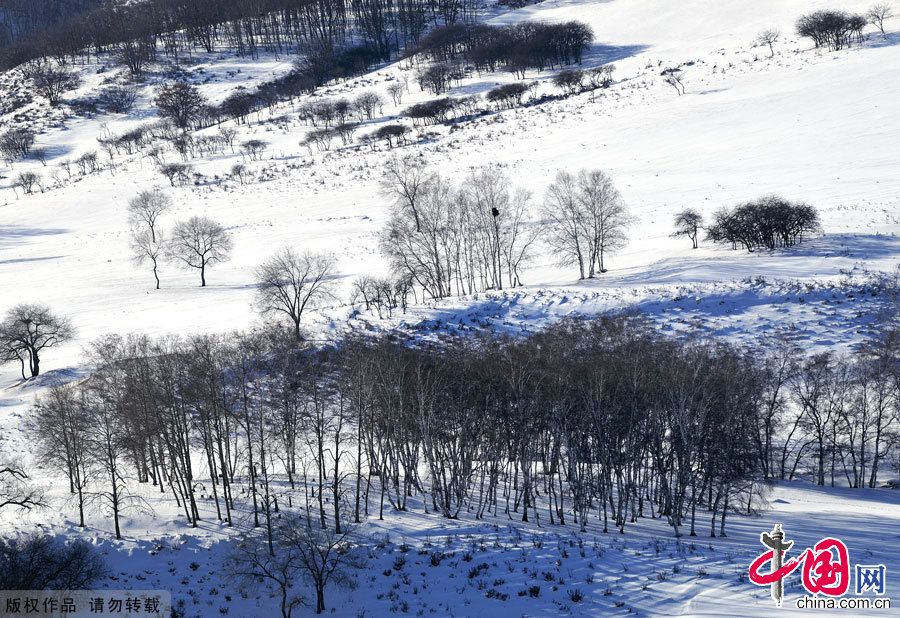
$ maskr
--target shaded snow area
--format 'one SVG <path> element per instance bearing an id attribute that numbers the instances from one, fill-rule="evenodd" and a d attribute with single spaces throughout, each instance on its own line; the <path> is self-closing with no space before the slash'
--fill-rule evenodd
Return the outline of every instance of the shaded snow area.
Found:
<path id="1" fill-rule="evenodd" d="M 423 511 L 421 502 L 410 500 L 407 513 L 385 513 L 384 521 L 377 519 L 377 504 L 368 521 L 355 531 L 364 544 L 354 550 L 366 566 L 352 574 L 357 588 L 351 591 L 336 588 L 326 596 L 330 614 L 344 616 L 418 615 L 449 616 L 501 615 L 505 616 L 706 615 L 772 616 L 774 610 L 768 587 L 755 587 L 747 581 L 747 565 L 766 549 L 759 543 L 759 534 L 779 522 L 799 552 L 829 535 L 845 541 L 852 563 L 886 565 L 889 574 L 900 567 L 895 545 L 900 541 L 900 495 L 890 490 L 857 490 L 814 487 L 804 482 L 778 484 L 768 497 L 769 510 L 760 517 L 732 517 L 728 523 L 725 538 L 709 538 L 708 519 L 703 519 L 696 537 L 674 538 L 664 520 L 645 518 L 627 526 L 625 534 L 602 532 L 601 526 L 592 524 L 582 534 L 575 525 L 528 524 L 501 514 L 478 522 L 464 514 L 455 522 Z M 122 520 L 131 538 L 120 542 L 110 540 L 111 530 L 89 527 L 85 532 L 61 515 L 48 522 L 45 515 L 25 519 L 20 525 L 41 525 L 55 533 L 86 536 L 109 561 L 113 573 L 105 588 L 171 589 L 176 606 L 181 601 L 187 616 L 277 616 L 278 601 L 273 590 L 247 588 L 222 579 L 223 563 L 230 551 L 229 531 L 215 522 L 215 508 L 209 498 L 200 505 L 205 520 L 195 529 L 178 522 L 174 509 L 157 512 L 155 517 L 132 517 Z M 794 605 L 803 592 L 798 569 L 785 583 L 785 607 L 802 614 Z M 236 525 L 251 525 L 249 509 L 236 514 Z M 309 600 L 311 591 L 304 586 L 298 591 Z M 285 484 L 277 489 L 285 496 L 291 493 Z"/>
<path id="2" fill-rule="evenodd" d="M 191 528 L 169 491 L 133 483 L 143 505 L 122 516 L 123 540 L 115 541 L 111 521 L 94 510 L 81 530 L 65 478 L 35 462 L 23 428 L 35 399 L 55 383 L 79 380 L 88 373 L 84 352 L 89 343 L 108 333 L 187 334 L 248 330 L 260 323 L 253 306 L 255 268 L 281 246 L 335 253 L 339 275 L 337 299 L 303 318 L 313 337 L 328 342 L 345 333 L 399 332 L 429 341 L 457 335 L 521 335 L 565 319 L 586 319 L 603 314 L 643 314 L 654 328 L 677 337 L 722 338 L 751 347 L 785 334 L 807 353 L 854 350 L 882 326 L 898 319 L 900 259 L 900 16 L 885 21 L 886 36 L 868 27 L 865 42 L 834 53 L 816 49 L 793 33 L 797 16 L 822 7 L 866 12 L 870 0 L 547 0 L 516 10 L 484 9 L 489 23 L 582 20 L 592 25 L 595 40 L 584 59 L 585 68 L 615 62 L 615 84 L 603 91 L 558 97 L 460 122 L 413 129 L 406 146 L 336 145 L 326 153 L 300 145 L 312 128 L 299 119 L 298 106 L 308 100 L 377 91 L 388 102 L 360 133 L 397 121 L 408 106 L 434 97 L 418 88 L 409 61 L 385 64 L 360 77 L 324 86 L 313 95 L 251 115 L 237 130 L 236 144 L 255 138 L 269 143 L 258 161 L 227 150 L 191 161 L 202 179 L 173 188 L 144 154 L 122 154 L 96 174 L 50 172 L 98 147 L 97 137 L 125 132 L 157 118 L 152 95 L 166 74 L 154 68 L 139 87 L 137 105 L 127 114 L 82 115 L 37 101 L 0 117 L 0 131 L 26 121 L 39 130 L 35 145 L 48 153 L 45 164 L 28 159 L 0 167 L 0 314 L 20 302 L 44 303 L 71 319 L 77 335 L 41 357 L 45 375 L 22 383 L 17 364 L 0 364 L 0 459 L 19 460 L 46 494 L 50 507 L 26 512 L 0 509 L 0 533 L 14 535 L 36 531 L 87 539 L 109 561 L 111 576 L 97 588 L 167 589 L 184 616 L 270 617 L 280 615 L 276 589 L 266 582 L 251 588 L 224 577 L 223 563 L 237 533 L 253 526 L 247 487 L 239 488 L 233 529 L 218 522 L 206 462 L 198 462 L 199 526 Z M 367 517 L 352 533 L 361 567 L 350 569 L 351 586 L 326 588 L 326 614 L 340 616 L 773 616 L 771 592 L 746 580 L 749 563 L 766 549 L 758 536 L 779 523 L 795 544 L 791 557 L 829 535 L 845 541 L 853 564 L 887 565 L 887 596 L 900 599 L 900 490 L 822 487 L 800 480 L 775 484 L 750 513 L 729 514 L 725 537 L 710 538 L 709 512 L 698 513 L 698 536 L 676 538 L 664 519 L 640 517 L 621 534 L 592 516 L 584 533 L 573 522 L 550 524 L 539 506 L 540 521 L 521 522 L 521 513 L 443 518 L 415 495 L 405 511 L 379 511 L 374 488 Z M 387 316 L 351 302 L 351 284 L 358 275 L 384 276 L 389 269 L 377 242 L 391 204 L 379 187 L 384 161 L 394 154 L 416 154 L 455 183 L 482 167 L 502 171 L 538 205 L 558 170 L 602 169 L 610 175 L 634 218 L 627 246 L 608 260 L 609 272 L 583 281 L 543 243 L 522 272 L 523 287 L 418 303 Z M 232 259 L 211 268 L 201 289 L 196 272 L 161 265 L 162 290 L 155 290 L 151 272 L 132 264 L 126 203 L 142 190 L 163 189 L 174 203 L 159 223 L 164 230 L 192 215 L 208 215 L 226 226 L 235 240 Z M 674 213 L 691 206 L 708 218 L 718 209 L 771 193 L 817 206 L 824 232 L 789 249 L 748 251 L 671 236 Z M 180 75 L 215 102 L 290 71 L 292 58 L 261 55 L 257 60 L 219 53 L 195 56 Z M 68 100 L 93 94 L 122 70 L 110 60 L 79 66 L 83 85 Z M 516 78 L 508 73 L 470 73 L 449 95 L 480 94 Z M 281 507 L 304 504 L 303 493 L 279 476 L 272 482 Z M 22 171 L 41 173 L 45 187 L 29 196 L 13 188 L 13 178 Z M 785 582 L 785 613 L 804 594 L 798 569 Z M 527 71 L 537 94 L 555 94 L 552 71 Z M 20 74 L 0 74 L 0 100 L 23 93 Z M 682 67 L 686 92 L 679 97 L 660 74 L 669 67 Z M 752 42 L 767 27 L 783 32 L 772 53 Z M 313 615 L 315 591 L 303 582 L 294 590 L 307 601 L 294 615 Z M 392 103 L 386 88 L 405 76 L 411 87 L 401 104 Z M 238 162 L 247 167 L 241 182 L 229 173 Z"/>

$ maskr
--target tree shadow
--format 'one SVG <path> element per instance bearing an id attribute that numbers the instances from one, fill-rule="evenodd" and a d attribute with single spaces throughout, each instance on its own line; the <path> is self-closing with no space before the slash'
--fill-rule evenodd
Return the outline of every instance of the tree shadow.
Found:
<path id="1" fill-rule="evenodd" d="M 702 281 L 737 279 L 743 278 L 753 273 L 776 277 L 803 276 L 821 271 L 822 262 L 815 261 L 824 258 L 841 258 L 851 260 L 880 260 L 900 257 L 900 237 L 875 234 L 829 234 L 809 239 L 793 247 L 749 252 L 742 248 L 731 250 L 722 244 L 720 253 L 712 257 L 681 257 L 664 259 L 628 272 L 608 274 L 604 281 L 617 285 L 686 283 Z"/>
<path id="2" fill-rule="evenodd" d="M 30 227 L 15 225 L 0 225 L 0 248 L 9 245 L 15 245 L 23 242 L 30 238 L 34 238 L 42 236 L 58 235 L 68 233 L 70 230 L 63 228 L 50 228 Z"/>
<path id="3" fill-rule="evenodd" d="M 60 255 L 56 255 L 54 256 L 47 256 L 28 258 L 16 258 L 5 260 L 0 260 L 0 265 L 28 263 L 33 262 L 54 260 L 63 258 L 68 256 Z"/>
<path id="4" fill-rule="evenodd" d="M 593 43 L 588 50 L 583 56 L 582 63 L 591 66 L 606 64 L 616 62 L 640 54 L 650 47 L 644 44 L 615 45 L 611 45 L 600 43 Z"/>
<path id="5" fill-rule="evenodd" d="M 900 32 L 888 32 L 883 35 L 879 33 L 871 36 L 863 43 L 862 47 L 867 48 L 880 48 L 900 45 Z"/>

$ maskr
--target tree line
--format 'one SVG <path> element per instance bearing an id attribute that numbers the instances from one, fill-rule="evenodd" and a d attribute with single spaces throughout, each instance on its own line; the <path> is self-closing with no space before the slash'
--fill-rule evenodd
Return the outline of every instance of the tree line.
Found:
<path id="1" fill-rule="evenodd" d="M 372 0 L 263 0 L 253 3 L 236 0 L 149 0 L 137 3 L 105 3 L 92 7 L 84 1 L 82 11 L 69 10 L 66 17 L 58 19 L 30 19 L 36 24 L 27 37 L 20 36 L 0 50 L 0 67 L 8 69 L 33 59 L 48 56 L 63 62 L 84 60 L 91 55 L 113 52 L 122 64 L 138 74 L 145 65 L 162 55 L 177 63 L 198 51 L 209 53 L 229 48 L 239 54 L 254 56 L 261 52 L 286 53 L 300 49 L 320 49 L 333 50 L 350 45 L 353 39 L 361 40 L 363 49 L 371 50 L 374 57 L 383 61 L 408 43 L 417 41 L 429 27 L 474 19 L 476 6 L 471 0 L 401 0 L 395 3 Z"/>
<path id="2" fill-rule="evenodd" d="M 217 519 L 232 526 L 237 505 L 245 506 L 274 554 L 281 508 L 297 509 L 309 526 L 340 535 L 362 518 L 416 508 L 448 518 L 495 516 L 584 529 L 590 520 L 621 532 L 642 517 L 663 518 L 676 534 L 696 535 L 703 525 L 712 537 L 725 534 L 728 514 L 758 509 L 768 481 L 810 473 L 817 483 L 875 487 L 897 446 L 900 348 L 897 330 L 886 332 L 849 356 L 824 353 L 805 358 L 789 340 L 768 341 L 758 349 L 743 349 L 724 342 L 662 337 L 638 317 L 609 317 L 561 323 L 529 336 L 455 340 L 433 344 L 405 341 L 393 336 L 362 339 L 348 336 L 326 347 L 301 344 L 277 331 L 153 339 L 139 335 L 102 337 L 90 346 L 91 374 L 80 382 L 54 387 L 38 399 L 28 422 L 42 461 L 67 477 L 82 526 L 90 503 L 104 504 L 119 537 L 123 512 L 143 507 L 134 486 L 145 483 L 172 497 L 188 523 L 199 525 L 198 492 L 212 498 Z"/>
<path id="3" fill-rule="evenodd" d="M 439 63 L 471 63 L 480 71 L 495 71 L 503 67 L 523 78 L 525 69 L 532 68 L 538 71 L 581 62 L 583 54 L 593 40 L 593 31 L 587 24 L 577 21 L 550 23 L 525 21 L 518 24 L 505 26 L 494 26 L 486 24 L 456 23 L 433 29 L 419 42 L 416 50 L 425 57 Z"/>

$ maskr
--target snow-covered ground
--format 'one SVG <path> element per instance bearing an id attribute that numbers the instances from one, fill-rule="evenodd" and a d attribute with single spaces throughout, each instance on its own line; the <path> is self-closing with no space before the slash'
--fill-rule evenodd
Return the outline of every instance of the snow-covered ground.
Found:
<path id="1" fill-rule="evenodd" d="M 788 329 L 811 350 L 849 348 L 899 311 L 884 281 L 897 274 L 900 246 L 900 17 L 886 22 L 886 37 L 870 30 L 866 43 L 838 52 L 817 51 L 792 33 L 797 16 L 819 7 L 866 10 L 869 0 L 685 0 L 551 0 L 495 15 L 493 22 L 578 19 L 592 24 L 596 40 L 584 64 L 616 63 L 616 84 L 595 99 L 588 93 L 488 115 L 450 127 L 428 127 L 418 142 L 396 151 L 420 153 L 436 170 L 456 180 L 487 164 L 503 170 L 539 202 L 557 170 L 602 168 L 611 175 L 636 218 L 627 247 L 610 261 L 610 273 L 582 283 L 543 249 L 523 274 L 524 288 L 412 306 L 408 313 L 382 320 L 348 305 L 349 283 L 358 275 L 385 272 L 375 237 L 386 218 L 388 201 L 377 189 L 386 147 L 349 146 L 311 155 L 300 143 L 308 130 L 291 105 L 282 105 L 240 126 L 238 142 L 255 137 L 270 142 L 261 162 L 229 153 L 193 162 L 209 181 L 172 189 L 148 158 L 119 156 L 113 168 L 49 188 L 52 167 L 98 147 L 96 138 L 105 132 L 120 133 L 152 119 L 153 75 L 143 88 L 136 109 L 124 117 L 75 118 L 34 105 L 44 127 L 36 143 L 48 152 L 47 166 L 31 160 L 3 168 L 0 183 L 0 313 L 18 302 L 41 302 L 70 317 L 78 333 L 73 342 L 46 352 L 46 379 L 19 386 L 15 365 L 0 366 L 0 449 L 29 463 L 29 449 L 18 429 L 35 395 L 52 379 L 80 375 L 83 346 L 102 334 L 115 332 L 178 333 L 224 331 L 252 326 L 253 268 L 281 245 L 336 253 L 345 299 L 309 317 L 309 326 L 325 336 L 351 328 L 519 332 L 568 316 L 638 309 L 666 330 L 724 336 L 747 343 Z M 376 548 L 356 592 L 331 591 L 339 615 L 380 615 L 393 610 L 425 615 L 508 615 L 607 614 L 771 615 L 769 594 L 738 577 L 761 549 L 757 535 L 778 521 L 803 548 L 830 534 L 846 540 L 853 560 L 900 569 L 894 549 L 900 536 L 900 497 L 888 490 L 852 491 L 795 483 L 776 487 L 763 517 L 733 517 L 727 539 L 674 539 L 662 521 L 643 521 L 622 536 L 503 521 L 449 522 L 414 511 L 365 524 L 364 532 L 389 535 L 390 542 Z M 226 593 L 235 600 L 230 616 L 271 615 L 271 607 L 252 594 L 245 600 L 217 577 L 229 533 L 208 521 L 199 531 L 186 527 L 168 501 L 152 498 L 155 515 L 125 521 L 127 541 L 109 541 L 109 530 L 90 528 L 86 533 L 110 555 L 121 584 L 168 588 L 203 615 L 218 613 Z M 149 271 L 131 264 L 125 206 L 136 193 L 162 187 L 176 203 L 161 223 L 164 228 L 189 215 L 205 214 L 221 221 L 234 234 L 234 258 L 211 269 L 208 288 L 199 288 L 196 274 L 164 265 L 158 292 Z M 790 251 L 746 253 L 704 243 L 694 251 L 687 240 L 670 238 L 673 213 L 688 206 L 704 213 L 770 192 L 816 205 L 826 234 Z M 289 70 L 290 58 L 241 59 L 224 54 L 198 57 L 188 76 L 214 101 Z M 406 106 L 426 99 L 403 62 L 322 90 L 329 96 L 352 96 L 368 90 L 380 91 L 405 72 L 412 90 L 399 107 L 390 102 L 362 133 L 394 119 Z M 38 525 L 57 533 L 77 534 L 60 491 L 50 511 L 0 516 L 3 528 L 22 530 Z M 10 188 L 14 175 L 30 168 L 49 181 L 46 192 L 23 196 Z M 481 93 L 513 76 L 498 73 L 469 76 L 451 95 Z M 110 66 L 83 66 L 84 84 L 71 98 L 92 92 L 116 70 Z M 773 56 L 751 43 L 765 27 L 783 31 Z M 683 67 L 687 94 L 679 96 L 662 81 L 661 70 Z M 247 183 L 210 181 L 241 161 L 251 170 Z M 547 93 L 553 73 L 527 73 Z M 403 543 L 409 544 L 404 567 L 393 568 Z M 576 605 L 568 596 L 577 587 L 586 599 Z M 433 568 L 429 556 L 437 551 L 448 554 Z M 539 597 L 518 595 L 539 584 Z M 483 563 L 489 566 L 470 579 L 469 570 Z M 36 469 L 40 484 L 55 480 Z"/>
<path id="2" fill-rule="evenodd" d="M 332 588 L 325 597 L 330 613 L 341 616 L 413 615 L 418 616 L 606 616 L 645 615 L 772 616 L 775 608 L 768 587 L 757 587 L 747 581 L 747 566 L 766 549 L 759 541 L 759 534 L 781 523 L 788 539 L 796 541 L 790 558 L 829 535 L 847 544 L 851 564 L 885 564 L 888 574 L 887 598 L 892 596 L 892 576 L 900 567 L 895 545 L 900 541 L 900 494 L 891 490 L 858 490 L 816 487 L 804 482 L 778 484 L 767 497 L 769 509 L 760 516 L 730 516 L 724 537 L 710 538 L 707 514 L 699 518 L 697 537 L 674 538 L 664 520 L 644 518 L 626 528 L 626 534 L 606 533 L 592 523 L 584 534 L 572 525 L 529 524 L 502 515 L 478 521 L 464 516 L 454 522 L 423 511 L 421 502 L 410 501 L 407 513 L 385 513 L 384 521 L 377 518 L 377 502 L 367 522 L 352 533 L 366 544 L 356 550 L 365 561 L 364 569 L 353 571 L 356 589 Z M 54 533 L 87 536 L 113 567 L 109 588 L 171 590 L 174 603 L 183 602 L 186 616 L 226 615 L 259 618 L 277 613 L 277 599 L 271 590 L 243 588 L 223 577 L 223 563 L 230 552 L 231 531 L 216 522 L 213 502 L 209 496 L 199 504 L 203 518 L 198 529 L 187 527 L 170 500 L 159 512 L 124 518 L 125 541 L 113 541 L 110 526 L 90 526 L 83 532 L 67 514 L 36 514 L 19 522 L 20 526 L 38 525 Z M 798 571 L 785 582 L 785 608 L 797 612 L 796 601 L 804 595 Z M 234 513 L 237 527 L 250 526 L 250 511 L 246 509 Z M 290 491 L 285 483 L 279 489 L 281 504 Z M 312 590 L 301 585 L 297 592 L 309 599 Z M 837 615 L 862 615 L 851 610 Z M 583 598 L 571 600 L 576 590 Z"/>
<path id="3" fill-rule="evenodd" d="M 537 203 L 558 169 L 602 168 L 610 173 L 637 219 L 627 248 L 610 262 L 611 273 L 595 286 L 614 288 L 640 281 L 676 283 L 727 282 L 759 276 L 812 280 L 838 277 L 843 271 L 888 271 L 895 267 L 900 226 L 900 125 L 895 121 L 900 87 L 889 75 L 900 59 L 896 38 L 871 35 L 866 45 L 837 53 L 818 52 L 790 35 L 795 16 L 817 3 L 766 3 L 772 10 L 723 7 L 709 2 L 694 10 L 623 1 L 543 3 L 496 18 L 583 19 L 594 25 L 597 49 L 586 62 L 599 64 L 615 48 L 618 84 L 592 102 L 590 94 L 492 114 L 452 128 L 429 128 L 433 138 L 405 149 L 421 153 L 437 170 L 459 180 L 476 166 L 495 165 L 505 170 L 516 184 L 531 190 Z M 241 129 L 240 142 L 253 136 L 271 142 L 262 162 L 245 162 L 254 178 L 242 186 L 234 180 L 172 189 L 147 158 L 121 156 L 115 168 L 41 193 L 17 198 L 11 187 L 0 191 L 0 310 L 29 297 L 71 317 L 80 334 L 76 342 L 53 353 L 55 366 L 77 363 L 81 344 L 109 331 L 138 330 L 153 333 L 244 328 L 252 322 L 252 269 L 279 245 L 336 252 L 344 281 L 385 269 L 374 239 L 386 216 L 387 200 L 376 189 L 385 152 L 353 147 L 312 155 L 300 144 L 307 130 L 288 105 Z M 753 256 L 706 244 L 694 252 L 686 240 L 670 238 L 672 213 L 689 205 L 709 216 L 716 208 L 771 192 L 818 206 L 827 235 L 813 248 L 786 255 Z M 164 228 L 190 214 L 209 214 L 230 228 L 236 241 L 233 260 L 213 268 L 208 289 L 198 288 L 195 274 L 164 265 L 162 291 L 153 291 L 150 273 L 131 264 L 125 205 L 139 190 L 164 187 L 176 203 L 161 223 Z M 16 172 L 29 167 L 47 176 L 53 164 L 97 148 L 96 139 L 104 128 L 117 135 L 149 118 L 150 84 L 140 106 L 126 118 L 76 119 L 41 135 L 37 143 L 56 155 L 46 164 L 22 162 L 6 172 L 8 186 Z M 258 63 L 227 61 L 223 70 L 204 69 L 195 79 L 210 96 L 284 70 L 290 65 L 282 58 Z M 544 254 L 523 275 L 529 290 L 576 283 L 572 269 L 558 269 Z M 327 90 L 335 96 L 383 89 L 402 69 L 396 64 Z M 750 45 L 762 24 L 783 29 L 785 41 L 777 44 L 775 57 Z M 206 177 L 224 176 L 242 156 L 227 154 L 194 163 Z M 660 69 L 685 63 L 687 94 L 679 98 L 659 77 Z M 459 90 L 478 93 L 511 76 L 498 73 L 472 76 Z M 401 107 L 429 97 L 414 85 Z M 91 75 L 82 91 L 97 85 L 102 76 Z M 386 117 L 402 111 L 388 102 Z M 547 80 L 552 74 L 530 74 L 529 79 Z M 686 15 L 705 15 L 697 25 Z"/>

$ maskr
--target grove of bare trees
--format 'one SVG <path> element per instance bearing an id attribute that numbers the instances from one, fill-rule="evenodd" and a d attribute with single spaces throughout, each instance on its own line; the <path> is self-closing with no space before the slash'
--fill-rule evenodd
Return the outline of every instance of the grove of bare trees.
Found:
<path id="1" fill-rule="evenodd" d="M 860 42 L 863 38 L 863 30 L 871 18 L 863 15 L 854 14 L 838 10 L 819 10 L 800 17 L 796 25 L 796 31 L 800 36 L 810 38 L 817 48 L 824 47 L 832 51 L 840 50 L 851 45 L 854 40 Z"/>
<path id="2" fill-rule="evenodd" d="M 284 543 L 293 543 L 294 567 L 309 560 L 327 571 L 328 557 L 311 553 L 343 543 L 351 524 L 395 510 L 415 508 L 447 518 L 494 516 L 585 528 L 592 519 L 605 530 L 624 530 L 642 517 L 662 517 L 676 534 L 725 535 L 727 515 L 757 508 L 769 481 L 809 474 L 819 483 L 875 487 L 898 445 L 900 380 L 896 331 L 885 330 L 854 354 L 803 356 L 792 339 L 775 339 L 748 350 L 719 341 L 662 337 L 640 318 L 604 317 L 586 321 L 568 321 L 527 337 L 489 337 L 432 344 L 405 342 L 394 337 L 348 338 L 321 348 L 272 331 L 186 338 L 104 337 L 90 347 L 94 373 L 76 385 L 55 387 L 36 403 L 31 424 L 42 460 L 65 475 L 80 511 L 84 501 L 102 504 L 119 535 L 121 514 L 142 507 L 135 486 L 146 483 L 171 496 L 190 525 L 198 525 L 197 491 L 202 479 L 218 520 L 231 525 L 239 501 L 249 512 L 259 543 L 244 561 L 280 554 Z M 324 588 L 328 573 L 319 571 L 317 589 Z M 297 514 L 303 515 L 290 531 L 283 527 Z"/>
<path id="3" fill-rule="evenodd" d="M 780 247 L 791 247 L 808 237 L 820 232 L 821 228 L 817 210 L 811 205 L 801 202 L 794 202 L 775 195 L 768 195 L 730 208 L 723 208 L 715 213 L 712 221 L 706 228 L 708 238 L 715 242 L 728 242 L 735 248 L 741 245 L 749 251 L 759 248 L 774 249 Z"/>
<path id="4" fill-rule="evenodd" d="M 408 157 L 390 161 L 386 167 L 383 188 L 395 200 L 391 215 L 380 237 L 381 248 L 388 259 L 394 276 L 399 281 L 410 281 L 426 295 L 435 298 L 522 285 L 521 269 L 531 257 L 539 229 L 531 222 L 531 197 L 525 190 L 511 190 L 509 178 L 498 170 L 488 170 L 474 173 L 456 188 L 438 174 L 431 171 L 418 159 Z"/>
<path id="5" fill-rule="evenodd" d="M 561 170 L 548 188 L 542 212 L 545 222 L 549 244 L 559 257 L 559 262 L 566 265 L 577 264 L 580 279 L 592 278 L 598 273 L 606 273 L 606 258 L 625 246 L 627 240 L 626 231 L 633 221 L 610 177 L 601 170 L 583 170 L 576 176 Z"/>

